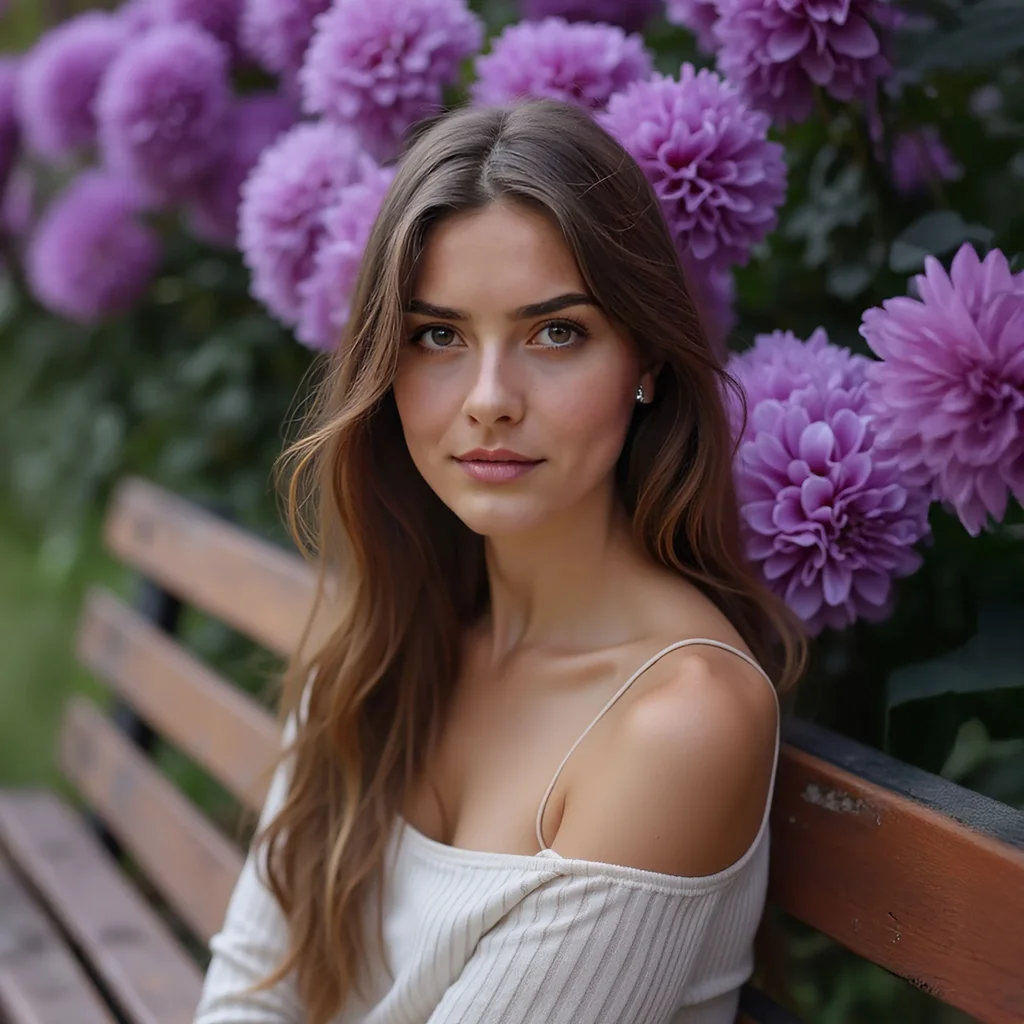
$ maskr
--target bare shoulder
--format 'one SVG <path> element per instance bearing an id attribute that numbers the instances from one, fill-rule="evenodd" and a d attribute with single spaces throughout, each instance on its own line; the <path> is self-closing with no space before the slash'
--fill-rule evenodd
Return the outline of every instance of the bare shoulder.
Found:
<path id="1" fill-rule="evenodd" d="M 631 866 L 688 878 L 717 873 L 741 858 L 756 837 L 763 818 L 774 761 L 778 715 L 776 699 L 767 681 L 750 665 L 725 650 L 694 646 L 665 655 L 660 682 L 628 706 L 596 761 L 598 767 L 570 793 L 554 847 L 563 856 Z"/>

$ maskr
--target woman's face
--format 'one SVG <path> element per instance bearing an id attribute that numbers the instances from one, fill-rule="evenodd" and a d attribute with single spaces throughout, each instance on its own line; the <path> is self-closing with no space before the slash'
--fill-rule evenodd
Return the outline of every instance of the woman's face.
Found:
<path id="1" fill-rule="evenodd" d="M 407 445 L 418 470 L 438 496 L 472 530 L 487 537 L 530 531 L 583 502 L 605 498 L 613 485 L 613 474 L 635 406 L 638 385 L 650 396 L 654 381 L 642 373 L 634 345 L 590 300 L 573 257 L 557 228 L 545 216 L 519 205 L 498 202 L 480 211 L 452 216 L 434 226 L 421 259 L 405 319 L 406 336 L 393 389 Z"/>

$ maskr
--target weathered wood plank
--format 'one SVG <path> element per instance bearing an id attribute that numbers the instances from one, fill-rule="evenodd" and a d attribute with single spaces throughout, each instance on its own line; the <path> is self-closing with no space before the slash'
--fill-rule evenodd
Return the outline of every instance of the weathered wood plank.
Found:
<path id="1" fill-rule="evenodd" d="M 60 737 L 60 764 L 67 777 L 74 783 L 124 849 L 128 851 L 185 924 L 205 943 L 220 927 L 243 860 L 239 849 L 212 825 L 87 699 L 77 696 L 70 699 Z"/>
<path id="2" fill-rule="evenodd" d="M 114 1024 L 114 1018 L 56 928 L 0 856 L 0 1020 L 10 1024 Z"/>
<path id="3" fill-rule="evenodd" d="M 125 478 L 116 489 L 104 527 L 107 547 L 118 557 L 177 596 L 248 635 L 278 654 L 288 656 L 297 646 L 315 592 L 315 574 L 300 557 L 263 540 L 142 479 Z"/>
<path id="4" fill-rule="evenodd" d="M 48 792 L 0 790 L 0 844 L 92 969 L 122 1013 L 133 1024 L 192 1024 L 202 985 L 201 972 L 154 910 L 128 882 L 88 829 L 80 814 Z"/>
<path id="5" fill-rule="evenodd" d="M 981 798 L 937 777 L 919 772 L 930 799 L 920 802 L 787 743 L 780 764 L 771 821 L 773 844 L 769 899 L 797 918 L 827 934 L 860 955 L 905 978 L 944 1001 L 992 1024 L 1020 1024 L 1024 1017 L 1024 849 L 963 824 L 940 809 L 968 802 L 976 808 Z M 826 739 L 833 737 L 839 761 L 852 742 L 799 722 L 787 730 L 789 740 L 816 736 L 817 754 L 828 754 Z M 1003 834 L 1013 835 L 1012 807 L 999 813 Z M 907 766 L 892 762 L 895 770 L 906 774 Z M 885 756 L 873 752 L 875 764 Z"/>
<path id="6" fill-rule="evenodd" d="M 130 705 L 158 733 L 202 766 L 249 809 L 261 808 L 280 744 L 280 731 L 272 715 L 254 699 L 213 671 L 171 638 L 107 591 L 96 587 L 87 596 L 77 636 L 78 658 Z"/>

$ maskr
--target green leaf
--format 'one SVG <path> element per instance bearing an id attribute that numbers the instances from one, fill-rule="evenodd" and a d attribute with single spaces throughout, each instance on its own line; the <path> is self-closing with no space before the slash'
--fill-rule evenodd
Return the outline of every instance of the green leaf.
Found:
<path id="1" fill-rule="evenodd" d="M 890 673 L 887 686 L 887 706 L 890 710 L 903 704 L 949 693 L 965 694 L 1024 687 L 1024 609 L 1020 605 L 998 604 L 993 603 L 982 607 L 979 612 L 977 632 L 965 645 L 942 657 L 902 667 Z"/>
<path id="2" fill-rule="evenodd" d="M 994 238 L 994 232 L 983 225 L 967 223 L 955 210 L 938 210 L 929 213 L 916 220 L 895 239 L 890 250 L 889 261 L 890 268 L 896 273 L 905 273 L 920 270 L 927 255 L 942 255 L 952 251 L 968 240 L 988 246 Z"/>

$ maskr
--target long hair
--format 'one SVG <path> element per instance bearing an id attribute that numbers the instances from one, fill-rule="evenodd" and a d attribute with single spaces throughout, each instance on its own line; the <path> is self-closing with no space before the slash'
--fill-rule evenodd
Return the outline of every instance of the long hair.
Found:
<path id="1" fill-rule="evenodd" d="M 407 144 L 368 241 L 345 330 L 329 361 L 300 438 L 285 451 L 278 465 L 289 530 L 321 574 L 316 602 L 303 638 L 285 673 L 280 710 L 296 719 L 289 792 L 283 807 L 256 839 L 266 854 L 265 877 L 291 928 L 288 954 L 261 989 L 293 972 L 311 1024 L 325 1024 L 359 987 L 370 934 L 367 907 L 377 904 L 377 946 L 384 957 L 380 881 L 383 858 L 400 809 L 439 738 L 459 670 L 461 638 L 489 603 L 483 543 L 446 507 L 419 476 L 405 444 L 392 390 L 413 277 L 432 226 L 450 214 L 481 209 L 500 199 L 540 211 L 559 227 L 592 296 L 653 364 L 662 361 L 654 403 L 637 407 L 616 471 L 618 494 L 631 519 L 636 541 L 651 557 L 696 584 L 724 611 L 782 691 L 802 672 L 805 646 L 793 617 L 757 580 L 743 555 L 731 470 L 734 445 L 726 392 L 740 390 L 724 371 L 702 330 L 655 193 L 635 161 L 585 113 L 553 101 L 533 101 L 506 108 L 461 109 L 420 125 Z"/>

